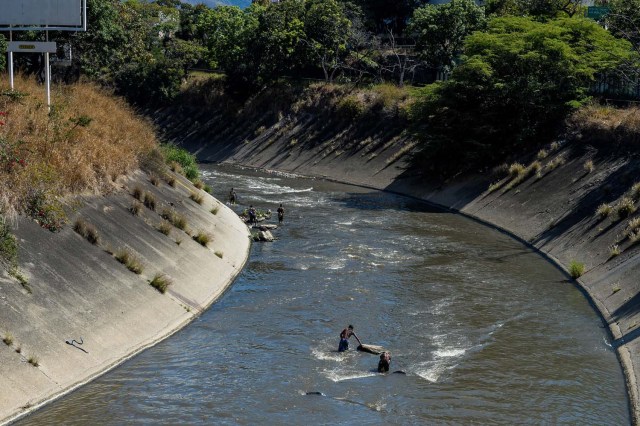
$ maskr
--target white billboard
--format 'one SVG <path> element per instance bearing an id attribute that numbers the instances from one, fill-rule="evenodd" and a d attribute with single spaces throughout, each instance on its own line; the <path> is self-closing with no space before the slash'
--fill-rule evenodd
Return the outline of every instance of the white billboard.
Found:
<path id="1" fill-rule="evenodd" d="M 83 0 L 0 0 L 0 26 L 7 27 L 27 28 L 47 26 L 50 27 L 83 27 Z"/>

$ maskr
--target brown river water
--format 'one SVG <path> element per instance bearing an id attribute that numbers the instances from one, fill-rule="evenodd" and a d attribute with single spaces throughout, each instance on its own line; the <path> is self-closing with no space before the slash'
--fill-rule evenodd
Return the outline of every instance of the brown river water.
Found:
<path id="1" fill-rule="evenodd" d="M 501 233 L 460 216 L 440 211 L 408 198 L 324 181 L 205 165 L 205 180 L 222 201 L 232 186 L 239 195 L 238 211 L 250 204 L 275 211 L 281 201 L 286 209 L 284 226 L 274 231 L 278 241 L 254 244 L 245 270 L 220 300 L 185 329 L 91 383 L 18 422 L 22 425 L 57 424 L 204 424 L 229 425 L 286 424 L 302 425 L 463 424 L 630 424 L 629 408 L 622 371 L 602 322 L 583 295 L 564 274 L 527 247 Z M 407 374 L 377 374 L 377 356 L 356 351 L 353 337 L 349 352 L 337 353 L 338 334 L 350 323 L 364 343 L 382 345 L 392 354 L 391 371 L 402 370 Z"/>

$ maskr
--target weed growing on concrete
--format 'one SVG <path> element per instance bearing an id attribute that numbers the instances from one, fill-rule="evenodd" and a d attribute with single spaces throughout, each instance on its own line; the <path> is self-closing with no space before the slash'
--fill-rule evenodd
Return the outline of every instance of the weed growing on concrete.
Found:
<path id="1" fill-rule="evenodd" d="M 14 340 L 13 336 L 9 333 L 6 333 L 3 339 L 3 341 L 7 346 L 11 346 L 13 344 Z"/>
<path id="2" fill-rule="evenodd" d="M 565 165 L 566 161 L 563 155 L 558 155 L 558 156 L 546 164 L 545 168 L 547 171 L 551 171 L 555 169 L 560 166 Z"/>
<path id="3" fill-rule="evenodd" d="M 212 190 L 213 192 L 212 187 L 207 184 L 205 184 L 203 188 L 203 190 L 209 194 L 212 194 Z"/>
<path id="4" fill-rule="evenodd" d="M 153 174 L 151 175 L 150 176 L 150 181 L 155 187 L 159 186 L 160 182 L 160 180 L 157 175 Z"/>
<path id="5" fill-rule="evenodd" d="M 19 354 L 23 351 L 22 350 L 20 346 L 19 346 L 15 348 L 15 352 Z"/>
<path id="6" fill-rule="evenodd" d="M 155 197 L 152 193 L 148 192 L 144 192 L 144 200 L 143 202 L 146 207 L 153 211 L 155 211 L 156 205 L 156 201 Z"/>
<path id="7" fill-rule="evenodd" d="M 131 195 L 136 199 L 139 201 L 143 201 L 143 191 L 139 186 L 135 186 L 133 190 Z"/>
<path id="8" fill-rule="evenodd" d="M 617 244 L 613 244 L 613 245 L 609 247 L 609 251 L 610 255 L 611 258 L 615 257 L 621 254 L 621 251 L 618 245 Z"/>
<path id="9" fill-rule="evenodd" d="M 92 244 L 97 245 L 100 241 L 100 236 L 96 228 L 91 224 L 87 222 L 82 218 L 78 218 L 74 225 L 74 231 L 86 239 Z"/>
<path id="10" fill-rule="evenodd" d="M 219 206 L 214 206 L 216 207 L 213 207 L 210 211 L 212 214 L 217 215 L 219 211 Z"/>
<path id="11" fill-rule="evenodd" d="M 206 247 L 208 243 L 212 241 L 213 239 L 211 235 L 202 231 L 200 231 L 195 235 L 194 234 L 193 239 L 200 244 L 205 247 Z"/>
<path id="12" fill-rule="evenodd" d="M 640 241 L 640 230 L 634 232 L 632 232 L 628 235 L 629 241 L 633 244 L 635 244 Z"/>
<path id="13" fill-rule="evenodd" d="M 140 202 L 136 200 L 134 200 L 129 208 L 129 212 L 135 216 L 139 216 L 142 210 L 143 204 Z"/>
<path id="14" fill-rule="evenodd" d="M 551 152 L 556 151 L 560 148 L 560 146 L 559 142 L 554 142 L 550 144 L 550 150 Z"/>
<path id="15" fill-rule="evenodd" d="M 168 175 L 165 175 L 165 180 L 171 187 L 175 188 L 176 186 L 176 180 L 174 176 L 170 175 L 166 174 Z"/>
<path id="16" fill-rule="evenodd" d="M 511 164 L 508 169 L 508 172 L 510 177 L 514 178 L 521 175 L 525 172 L 525 166 L 521 164 L 516 162 L 516 163 Z"/>
<path id="17" fill-rule="evenodd" d="M 572 260 L 569 265 L 569 272 L 572 278 L 576 279 L 583 275 L 584 274 L 585 266 L 583 263 L 578 262 L 574 260 Z"/>
<path id="18" fill-rule="evenodd" d="M 636 211 L 636 208 L 632 199 L 628 197 L 623 197 L 620 201 L 616 206 L 615 209 L 618 219 L 621 220 L 627 217 Z"/>
<path id="19" fill-rule="evenodd" d="M 176 245 L 179 245 L 177 246 L 181 245 L 182 241 L 184 241 L 180 238 L 179 238 L 175 240 Z"/>
<path id="20" fill-rule="evenodd" d="M 193 183 L 195 187 L 199 189 L 203 189 L 204 187 L 204 183 L 200 180 L 199 179 L 194 182 Z"/>
<path id="21" fill-rule="evenodd" d="M 131 271 L 137 274 L 141 274 L 143 270 L 143 266 L 140 260 L 132 252 L 127 249 L 122 248 L 118 250 L 115 255 L 116 260 L 123 264 Z"/>
<path id="22" fill-rule="evenodd" d="M 612 294 L 614 294 L 620 291 L 621 290 L 620 287 L 614 287 L 612 290 Z"/>
<path id="23" fill-rule="evenodd" d="M 172 226 L 168 221 L 164 220 L 163 221 L 159 223 L 156 227 L 157 230 L 163 234 L 168 236 L 171 232 Z"/>
<path id="24" fill-rule="evenodd" d="M 223 257 L 224 253 L 222 251 L 218 250 L 214 252 L 216 256 L 220 258 L 221 260 Z"/>
<path id="25" fill-rule="evenodd" d="M 584 163 L 583 167 L 586 173 L 591 173 L 596 169 L 592 160 L 588 160 Z"/>
<path id="26" fill-rule="evenodd" d="M 35 367 L 38 367 L 39 365 L 39 361 L 37 357 L 32 355 L 28 359 L 28 363 Z"/>
<path id="27" fill-rule="evenodd" d="M 613 209 L 613 208 L 610 204 L 603 203 L 597 208 L 596 213 L 596 214 L 600 220 L 604 220 L 606 218 L 612 213 Z"/>
<path id="28" fill-rule="evenodd" d="M 509 169 L 509 174 L 514 178 L 505 186 L 505 190 L 509 190 L 521 183 L 533 174 L 537 174 L 541 171 L 542 167 L 541 163 L 539 161 L 535 161 L 529 165 L 530 166 L 525 167 L 519 163 L 515 163 L 511 165 Z"/>
<path id="29" fill-rule="evenodd" d="M 640 201 L 640 182 L 636 182 L 638 183 L 633 184 L 631 188 L 631 197 L 636 201 Z"/>
<path id="30" fill-rule="evenodd" d="M 168 288 L 172 284 L 172 280 L 165 274 L 157 273 L 154 277 L 149 283 L 153 287 L 161 293 L 164 294 Z"/>
<path id="31" fill-rule="evenodd" d="M 161 214 L 162 218 L 170 222 L 175 227 L 184 231 L 187 227 L 187 221 L 184 216 L 181 215 L 174 210 L 170 209 L 164 209 Z"/>
<path id="32" fill-rule="evenodd" d="M 197 203 L 201 205 L 204 201 L 204 197 L 200 194 L 195 192 L 191 192 L 189 198 Z"/>
<path id="33" fill-rule="evenodd" d="M 630 220 L 627 225 L 624 232 L 627 237 L 632 233 L 640 230 L 640 217 L 636 217 L 636 218 Z"/>
<path id="34" fill-rule="evenodd" d="M 547 158 L 549 154 L 547 150 L 543 149 L 541 149 L 537 154 L 536 158 L 539 160 L 542 160 Z"/>

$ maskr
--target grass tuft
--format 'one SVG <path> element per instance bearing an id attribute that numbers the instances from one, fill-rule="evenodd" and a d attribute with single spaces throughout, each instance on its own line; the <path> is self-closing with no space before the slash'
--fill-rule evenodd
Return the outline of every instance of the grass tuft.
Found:
<path id="1" fill-rule="evenodd" d="M 143 205 L 142 203 L 136 200 L 134 200 L 129 208 L 129 212 L 135 216 L 139 216 L 142 211 Z"/>
<path id="2" fill-rule="evenodd" d="M 613 210 L 613 208 L 610 204 L 603 203 L 597 208 L 596 213 L 596 214 L 600 220 L 604 220 L 605 218 L 609 217 Z"/>
<path id="3" fill-rule="evenodd" d="M 150 181 L 154 186 L 158 187 L 160 183 L 160 180 L 158 176 L 154 174 L 153 173 L 150 177 Z"/>
<path id="4" fill-rule="evenodd" d="M 595 169 L 594 162 L 591 160 L 587 160 L 583 165 L 583 167 L 586 173 L 592 173 Z"/>
<path id="5" fill-rule="evenodd" d="M 585 266 L 583 263 L 572 260 L 569 265 L 569 272 L 572 278 L 576 279 L 583 275 L 585 270 Z"/>
<path id="6" fill-rule="evenodd" d="M 219 211 L 219 206 L 214 206 L 216 207 L 213 207 L 210 211 L 213 215 L 217 215 Z"/>
<path id="7" fill-rule="evenodd" d="M 74 231 L 89 241 L 92 245 L 98 245 L 100 241 L 100 236 L 96 228 L 91 224 L 87 222 L 82 218 L 78 218 L 74 225 Z"/>
<path id="8" fill-rule="evenodd" d="M 148 192 L 144 192 L 144 200 L 143 202 L 146 207 L 153 211 L 155 211 L 156 205 L 156 201 L 155 197 L 152 193 Z"/>
<path id="9" fill-rule="evenodd" d="M 636 182 L 638 183 L 633 184 L 631 188 L 631 197 L 636 201 L 640 201 L 640 182 Z"/>
<path id="10" fill-rule="evenodd" d="M 141 262 L 137 256 L 127 249 L 122 248 L 118 250 L 115 255 L 116 260 L 123 264 L 132 272 L 137 274 L 141 274 L 144 268 Z"/>
<path id="11" fill-rule="evenodd" d="M 623 197 L 617 205 L 616 204 L 615 211 L 617 216 L 619 220 L 625 219 L 637 210 L 632 199 L 628 197 Z"/>
<path id="12" fill-rule="evenodd" d="M 200 231 L 195 235 L 194 234 L 193 239 L 200 244 L 205 247 L 213 240 L 213 237 L 209 234 L 202 231 Z"/>
<path id="13" fill-rule="evenodd" d="M 536 158 L 539 160 L 542 160 L 548 157 L 549 153 L 547 150 L 543 149 L 541 149 L 537 154 Z"/>
<path id="14" fill-rule="evenodd" d="M 191 192 L 189 198 L 199 204 L 202 205 L 204 201 L 204 199 L 203 195 L 195 192 Z"/>
<path id="15" fill-rule="evenodd" d="M 14 340 L 13 336 L 9 333 L 6 333 L 3 339 L 3 341 L 7 346 L 11 346 L 13 344 Z"/>
<path id="16" fill-rule="evenodd" d="M 164 294 L 168 288 L 172 284 L 172 280 L 168 276 L 164 274 L 159 273 L 154 276 L 154 278 L 148 283 L 153 287 L 161 293 Z"/>
<path id="17" fill-rule="evenodd" d="M 30 356 L 28 359 L 28 363 L 35 367 L 38 367 L 39 365 L 39 361 L 37 357 L 35 356 Z"/>
<path id="18" fill-rule="evenodd" d="M 135 186 L 133 190 L 131 195 L 137 200 L 139 201 L 143 201 L 143 195 L 144 193 L 142 189 L 138 186 Z"/>
<path id="19" fill-rule="evenodd" d="M 157 230 L 163 234 L 168 236 L 170 234 L 172 227 L 171 223 L 165 220 L 162 220 L 156 227 Z"/>
<path id="20" fill-rule="evenodd" d="M 216 256 L 220 258 L 221 260 L 223 257 L 224 253 L 222 251 L 218 250 L 214 252 Z"/>
<path id="21" fill-rule="evenodd" d="M 164 209 L 161 214 L 161 217 L 169 222 L 174 226 L 179 229 L 185 231 L 187 227 L 187 222 L 186 218 L 178 213 L 174 210 L 170 209 Z"/>
<path id="22" fill-rule="evenodd" d="M 609 247 L 610 258 L 611 257 L 616 257 L 620 255 L 621 253 L 621 251 L 618 245 L 619 244 L 613 244 L 613 245 Z"/>

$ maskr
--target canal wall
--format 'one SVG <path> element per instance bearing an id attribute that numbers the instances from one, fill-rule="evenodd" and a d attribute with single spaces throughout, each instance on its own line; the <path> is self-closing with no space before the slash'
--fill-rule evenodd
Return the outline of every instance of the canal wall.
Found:
<path id="1" fill-rule="evenodd" d="M 170 335 L 190 322 L 219 297 L 241 271 L 248 257 L 250 247 L 249 230 L 233 211 L 179 175 L 173 174 L 173 186 L 164 181 L 154 185 L 148 175 L 138 172 L 118 182 L 118 186 L 107 196 L 86 195 L 64 201 L 69 223 L 58 233 L 49 232 L 30 219 L 20 217 L 12 224 L 19 243 L 19 265 L 22 282 L 6 273 L 0 274 L 0 337 L 4 340 L 0 345 L 0 424 L 9 422 L 89 381 Z M 169 225 L 163 232 L 158 231 L 163 210 L 169 210 L 185 219 L 184 230 Z M 135 274 L 115 258 L 124 251 L 136 260 L 143 270 Z M 77 219 L 83 219 L 86 229 L 96 229 L 83 234 L 99 237 L 94 245 L 73 229 Z M 158 275 L 172 281 L 164 295 L 149 284 Z M 136 189 L 147 196 L 149 208 L 136 203 L 134 196 Z M 205 247 L 192 238 L 201 233 L 210 234 L 211 240 Z M 202 204 L 192 200 L 192 194 L 201 195 Z"/>
<path id="2" fill-rule="evenodd" d="M 207 134 L 207 117 L 195 114 L 191 118 L 200 124 L 197 131 L 168 135 L 175 141 L 196 154 L 200 161 L 219 162 L 325 178 L 415 197 L 471 217 L 488 225 L 496 227 L 538 250 L 551 261 L 567 272 L 572 261 L 584 264 L 584 273 L 576 282 L 599 313 L 609 329 L 626 377 L 632 413 L 635 423 L 639 423 L 639 400 L 638 377 L 640 364 L 640 298 L 640 245 L 631 241 L 625 234 L 630 220 L 639 216 L 637 212 L 624 219 L 617 219 L 615 212 L 603 219 L 596 214 L 597 207 L 606 202 L 613 206 L 630 193 L 632 185 L 640 180 L 640 162 L 635 155 L 621 154 L 607 145 L 600 146 L 583 143 L 578 139 L 549 146 L 545 158 L 536 160 L 536 152 L 521 161 L 530 166 L 524 174 L 499 178 L 486 170 L 445 181 L 430 181 L 408 167 L 408 148 L 412 147 L 411 140 L 397 133 L 362 144 L 343 137 L 343 132 L 323 131 L 327 142 L 307 144 L 304 137 L 315 137 L 323 125 L 306 116 L 284 118 L 269 128 L 234 136 L 233 132 Z M 217 117 L 209 117 L 218 127 Z M 162 125 L 163 113 L 156 120 Z M 620 255 L 612 255 L 615 246 Z"/>

